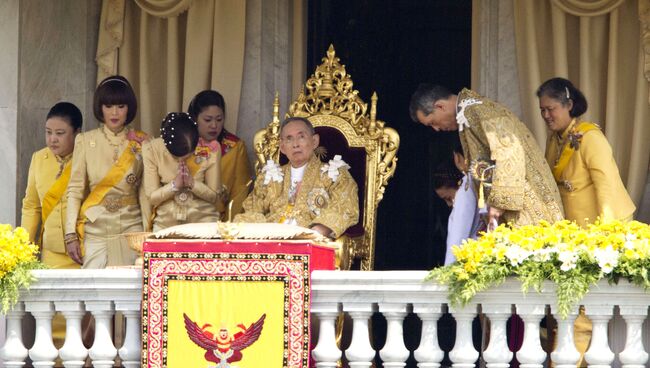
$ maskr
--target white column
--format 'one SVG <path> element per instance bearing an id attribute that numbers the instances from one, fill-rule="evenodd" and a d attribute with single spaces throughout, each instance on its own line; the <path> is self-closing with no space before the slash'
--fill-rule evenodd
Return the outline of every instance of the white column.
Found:
<path id="1" fill-rule="evenodd" d="M 593 306 L 585 305 L 585 312 L 592 323 L 592 333 L 591 342 L 589 348 L 585 354 L 585 358 L 590 368 L 610 368 L 615 356 L 609 346 L 608 339 L 608 323 L 612 316 L 613 310 L 613 306 Z"/>
<path id="2" fill-rule="evenodd" d="M 383 362 L 383 367 L 404 367 L 405 363 L 409 356 L 409 352 L 404 345 L 403 330 L 403 321 L 407 313 L 407 305 L 403 303 L 379 303 L 379 311 L 383 314 L 387 321 L 387 338 L 384 346 L 380 352 L 380 356 Z"/>
<path id="3" fill-rule="evenodd" d="M 53 367 L 54 361 L 58 356 L 58 351 L 53 344 L 52 333 L 52 318 L 55 312 L 53 303 L 48 301 L 41 302 L 25 302 L 26 309 L 34 316 L 36 322 L 35 343 L 29 351 L 29 355 L 32 360 L 35 367 Z"/>
<path id="4" fill-rule="evenodd" d="M 118 351 L 120 357 L 125 368 L 136 368 L 141 366 L 141 304 L 138 300 L 134 302 L 116 302 L 115 305 L 116 310 L 123 313 L 126 325 L 126 332 L 123 345 Z"/>
<path id="5" fill-rule="evenodd" d="M 562 319 L 559 315 L 555 315 L 558 324 L 557 339 L 557 349 L 551 353 L 551 358 L 556 368 L 574 368 L 580 358 L 580 354 L 575 346 L 574 337 L 574 325 L 577 314 L 577 311 L 568 315 L 566 319 Z"/>
<path id="6" fill-rule="evenodd" d="M 541 346 L 540 339 L 540 330 L 539 325 L 541 320 L 545 314 L 545 304 L 528 305 L 517 305 L 517 314 L 521 317 L 524 322 L 524 337 L 521 349 L 516 353 L 517 359 L 520 363 L 520 368 L 542 368 L 543 364 L 546 359 L 546 353 Z"/>
<path id="7" fill-rule="evenodd" d="M 648 313 L 648 306 L 619 306 L 621 315 L 626 323 L 626 339 L 625 348 L 618 356 L 623 368 L 645 368 L 648 361 L 648 354 L 645 350 L 642 339 L 643 331 L 643 323 Z"/>
<path id="8" fill-rule="evenodd" d="M 490 336 L 488 348 L 483 352 L 483 358 L 486 362 L 488 368 L 508 368 L 513 355 L 508 346 L 506 331 L 506 324 L 508 319 L 511 315 L 511 304 L 487 304 L 483 303 L 482 308 L 483 312 L 489 317 L 490 323 Z"/>
<path id="9" fill-rule="evenodd" d="M 64 344 L 58 352 L 66 368 L 80 368 L 84 365 L 88 352 L 82 341 L 81 321 L 86 312 L 83 303 L 76 301 L 77 302 L 55 302 L 56 309 L 62 313 L 66 320 L 66 332 Z"/>
<path id="10" fill-rule="evenodd" d="M 458 308 L 450 306 L 449 311 L 453 316 L 456 321 L 456 340 L 453 348 L 449 353 L 453 368 L 473 368 L 475 363 L 479 356 L 478 351 L 473 347 L 472 332 L 472 322 L 476 315 L 476 304 L 471 304 L 464 307 Z"/>
<path id="11" fill-rule="evenodd" d="M 316 362 L 316 367 L 331 368 L 335 368 L 342 354 L 336 343 L 335 321 L 339 314 L 340 310 L 338 303 L 313 303 L 311 307 L 311 313 L 317 315 L 320 322 L 318 341 L 316 346 L 312 351 L 312 356 Z"/>
<path id="12" fill-rule="evenodd" d="M 24 362 L 28 355 L 28 351 L 25 347 L 22 340 L 22 330 L 21 323 L 25 313 L 25 309 L 22 302 L 18 302 L 6 315 L 7 327 L 7 336 L 4 345 L 0 351 L 0 356 L 6 368 L 19 368 L 24 366 Z"/>
<path id="13" fill-rule="evenodd" d="M 349 348 L 344 352 L 351 368 L 362 367 L 370 367 L 375 356 L 375 352 L 370 343 L 369 337 L 368 322 L 374 310 L 372 303 L 343 303 L 343 310 L 347 312 L 353 320 L 353 324 L 352 339 Z"/>
<path id="14" fill-rule="evenodd" d="M 95 320 L 95 336 L 93 346 L 89 349 L 89 354 L 92 360 L 93 366 L 99 368 L 112 368 L 114 364 L 114 360 L 117 354 L 117 350 L 114 345 L 111 336 L 111 325 L 114 309 L 112 302 L 108 301 L 90 301 L 86 303 L 86 309 L 91 312 Z"/>
<path id="15" fill-rule="evenodd" d="M 418 368 L 436 368 L 440 367 L 440 363 L 444 357 L 444 353 L 439 346 L 437 334 L 437 322 L 442 313 L 442 304 L 421 304 L 417 303 L 413 305 L 413 312 L 417 314 L 422 321 L 422 328 L 420 345 L 414 352 L 414 357 L 418 363 Z"/>

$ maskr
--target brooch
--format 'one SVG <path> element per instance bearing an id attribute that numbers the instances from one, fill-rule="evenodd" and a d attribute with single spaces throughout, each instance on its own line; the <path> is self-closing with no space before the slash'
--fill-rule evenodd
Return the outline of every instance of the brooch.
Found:
<path id="1" fill-rule="evenodd" d="M 570 181 L 566 180 L 563 180 L 561 184 L 567 191 L 571 192 L 575 190 L 575 189 Z"/>
<path id="2" fill-rule="evenodd" d="M 136 185 L 138 181 L 137 178 L 138 177 L 134 174 L 132 173 L 128 175 L 127 175 L 126 179 L 126 183 L 130 185 Z"/>
<path id="3" fill-rule="evenodd" d="M 311 212 L 317 216 L 320 215 L 321 209 L 327 208 L 330 198 L 328 194 L 324 188 L 317 188 L 310 191 L 307 196 L 307 205 Z"/>
<path id="4" fill-rule="evenodd" d="M 188 191 L 181 191 L 176 193 L 174 199 L 177 204 L 181 205 L 185 205 L 192 197 L 192 193 Z"/>
<path id="5" fill-rule="evenodd" d="M 206 159 L 202 156 L 196 156 L 194 161 L 195 161 L 196 164 L 200 164 Z"/>

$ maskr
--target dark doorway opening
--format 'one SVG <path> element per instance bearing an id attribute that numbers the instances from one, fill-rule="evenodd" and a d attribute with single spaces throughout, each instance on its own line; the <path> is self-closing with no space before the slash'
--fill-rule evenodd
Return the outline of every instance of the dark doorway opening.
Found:
<path id="1" fill-rule="evenodd" d="M 337 55 L 354 81 L 354 88 L 360 91 L 360 97 L 369 103 L 372 92 L 376 91 L 379 97 L 377 117 L 398 131 L 401 139 L 396 173 L 389 183 L 378 211 L 375 264 L 376 270 L 426 270 L 443 263 L 449 210 L 444 202 L 437 197 L 433 189 L 432 176 L 435 167 L 450 156 L 452 141 L 457 133 L 437 133 L 411 121 L 408 111 L 410 97 L 419 83 L 426 82 L 441 84 L 455 90 L 470 86 L 471 44 L 471 0 L 310 0 L 308 4 L 308 76 L 319 65 L 329 45 L 333 43 Z"/>

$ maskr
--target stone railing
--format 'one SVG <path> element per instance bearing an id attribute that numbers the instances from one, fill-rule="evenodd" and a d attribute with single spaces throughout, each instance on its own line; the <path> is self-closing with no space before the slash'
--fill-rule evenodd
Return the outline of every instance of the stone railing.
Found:
<path id="1" fill-rule="evenodd" d="M 542 292 L 523 295 L 517 280 L 510 280 L 499 287 L 478 295 L 471 304 L 461 308 L 447 307 L 447 292 L 444 286 L 422 281 L 427 272 L 416 271 L 372 272 L 315 271 L 312 275 L 312 313 L 318 322 L 312 355 L 318 367 L 336 367 L 339 360 L 344 359 L 350 367 L 370 367 L 377 354 L 371 343 L 370 317 L 378 311 L 386 320 L 386 343 L 377 349 L 384 367 L 403 367 L 411 354 L 421 367 L 438 367 L 446 354 L 456 368 L 474 367 L 479 358 L 489 367 L 508 367 L 514 355 L 524 368 L 541 367 L 548 363 L 547 356 L 540 343 L 540 322 L 547 312 L 555 310 L 553 289 L 550 285 Z M 22 295 L 20 303 L 6 315 L 7 337 L 0 354 L 5 367 L 23 367 L 28 356 L 35 366 L 50 366 L 58 355 L 66 367 L 81 367 L 88 357 L 95 367 L 112 367 L 118 358 L 125 367 L 140 367 L 140 325 L 141 271 L 133 269 L 108 270 L 51 270 L 35 271 L 38 281 Z M 639 368 L 648 366 L 646 348 L 650 332 L 647 318 L 650 295 L 637 287 L 623 283 L 611 286 L 604 283 L 593 288 L 582 303 L 593 324 L 592 342 L 585 358 L 592 367 L 613 367 Z M 573 323 L 578 309 L 565 320 L 558 318 L 557 347 L 550 356 L 556 367 L 574 367 L 579 358 L 573 339 Z M 439 348 L 437 322 L 446 310 L 456 319 L 456 339 L 452 350 L 446 353 Z M 522 347 L 514 353 L 509 350 L 505 324 L 514 311 L 522 318 L 524 331 Z M 482 353 L 476 350 L 472 341 L 472 322 L 480 310 L 489 321 L 489 343 Z M 420 345 L 410 352 L 404 344 L 404 317 L 413 312 L 422 322 Z M 53 345 L 51 321 L 55 312 L 61 312 L 67 321 L 65 343 L 59 351 Z M 342 351 L 337 344 L 336 320 L 343 311 L 353 325 L 349 345 Z M 81 320 L 86 311 L 91 313 L 95 321 L 95 334 L 93 346 L 89 350 L 83 346 Z M 21 321 L 26 313 L 31 313 L 36 321 L 34 344 L 28 350 L 21 332 Z M 113 341 L 112 324 L 116 311 L 125 316 L 126 325 L 123 337 Z"/>

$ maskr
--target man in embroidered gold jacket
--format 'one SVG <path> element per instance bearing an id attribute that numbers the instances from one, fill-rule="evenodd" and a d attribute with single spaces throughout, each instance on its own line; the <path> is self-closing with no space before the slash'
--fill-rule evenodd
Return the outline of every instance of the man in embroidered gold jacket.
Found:
<path id="1" fill-rule="evenodd" d="M 349 166 L 338 156 L 324 165 L 314 153 L 319 144 L 319 136 L 315 134 L 313 126 L 307 119 L 293 117 L 282 122 L 280 128 L 280 151 L 289 159 L 289 164 L 281 166 L 269 160 L 256 180 L 254 189 L 243 203 L 244 213 L 236 216 L 234 222 L 272 222 L 292 224 L 311 228 L 328 237 L 335 238 L 341 235 L 351 226 L 357 223 L 359 215 L 358 200 L 358 191 L 356 183 L 348 171 Z"/>
<path id="2" fill-rule="evenodd" d="M 470 90 L 464 89 L 456 95 L 443 86 L 422 84 L 411 98 L 410 111 L 412 119 L 437 131 L 458 131 L 470 172 L 479 186 L 479 208 L 483 199 L 488 208 L 489 223 L 504 222 L 518 226 L 536 223 L 541 220 L 553 222 L 563 219 L 563 209 L 557 186 L 541 150 L 535 141 L 532 134 L 514 114 L 501 105 L 481 96 Z"/>

